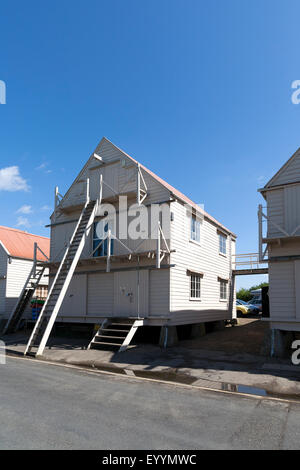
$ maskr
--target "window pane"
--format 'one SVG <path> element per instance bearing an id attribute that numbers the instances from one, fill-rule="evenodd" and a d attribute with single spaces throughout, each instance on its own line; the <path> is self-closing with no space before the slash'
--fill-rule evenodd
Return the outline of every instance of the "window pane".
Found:
<path id="1" fill-rule="evenodd" d="M 220 299 L 225 300 L 227 299 L 227 283 L 224 281 L 220 281 Z"/>
<path id="2" fill-rule="evenodd" d="M 201 222 L 198 220 L 197 220 L 195 216 L 192 216 L 191 219 L 191 228 L 190 239 L 196 241 L 200 243 L 200 232 Z"/>
<path id="3" fill-rule="evenodd" d="M 220 234 L 219 235 L 219 249 L 220 253 L 226 254 L 226 244 L 227 238 L 224 236 Z"/>
<path id="4" fill-rule="evenodd" d="M 201 277 L 197 275 L 191 275 L 190 278 L 190 287 L 191 285 L 190 294 L 191 298 L 200 298 L 201 292 L 200 285 L 201 287 Z"/>
<path id="5" fill-rule="evenodd" d="M 93 231 L 93 252 L 99 244 L 107 235 L 107 233 L 110 223 L 106 222 L 104 225 L 103 221 L 98 221 L 100 222 L 94 222 Z M 106 256 L 107 256 L 108 244 L 108 242 L 106 238 L 98 249 L 97 249 L 93 255 L 93 257 Z M 114 250 L 114 241 L 115 240 L 111 239 L 111 254 L 113 254 Z"/>

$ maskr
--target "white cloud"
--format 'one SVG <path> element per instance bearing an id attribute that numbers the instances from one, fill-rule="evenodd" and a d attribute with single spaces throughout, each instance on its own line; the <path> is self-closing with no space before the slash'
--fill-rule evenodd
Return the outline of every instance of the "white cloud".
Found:
<path id="1" fill-rule="evenodd" d="M 43 162 L 45 163 L 42 163 L 34 169 L 38 170 L 42 170 L 46 168 L 48 164 L 49 163 Z"/>
<path id="2" fill-rule="evenodd" d="M 35 168 L 35 170 L 42 171 L 47 174 L 52 173 L 52 170 L 47 167 L 49 167 L 49 163 L 47 162 L 42 162 L 40 165 Z"/>
<path id="3" fill-rule="evenodd" d="M 47 211 L 51 210 L 51 207 L 47 205 L 43 205 L 45 206 L 42 206 L 40 210 L 43 211 Z"/>
<path id="4" fill-rule="evenodd" d="M 19 227 L 24 227 L 29 228 L 31 225 L 28 219 L 28 218 L 21 216 L 20 215 L 17 219 L 17 223 L 16 226 Z"/>
<path id="5" fill-rule="evenodd" d="M 29 187 L 25 179 L 20 175 L 18 166 L 13 166 L 0 169 L 0 191 L 19 191 L 23 190 L 24 191 L 28 191 Z"/>
<path id="6" fill-rule="evenodd" d="M 29 205 L 24 205 L 20 207 L 16 212 L 17 213 L 25 214 L 29 214 L 33 212 L 32 207 Z"/>
<path id="7" fill-rule="evenodd" d="M 257 177 L 257 181 L 258 183 L 262 183 L 265 179 L 265 176 L 261 175 Z"/>

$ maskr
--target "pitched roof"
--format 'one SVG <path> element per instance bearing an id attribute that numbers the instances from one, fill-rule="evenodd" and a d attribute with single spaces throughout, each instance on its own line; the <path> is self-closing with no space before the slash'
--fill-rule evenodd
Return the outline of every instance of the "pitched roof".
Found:
<path id="1" fill-rule="evenodd" d="M 265 185 L 263 188 L 259 189 L 260 192 L 264 192 L 263 191 L 268 189 L 269 188 L 277 186 L 275 185 L 280 185 L 280 183 L 276 183 L 276 181 L 280 176 L 284 174 L 288 168 L 292 165 L 294 161 L 300 157 L 300 148 L 298 148 L 294 154 L 287 160 L 273 176 Z M 297 175 L 296 181 L 298 179 L 299 179 Z M 295 181 L 290 181 L 293 182 Z"/>
<path id="2" fill-rule="evenodd" d="M 36 235 L 28 233 L 24 231 L 8 227 L 0 226 L 0 242 L 10 256 L 33 260 L 34 244 L 36 242 L 41 250 L 49 257 L 50 251 L 50 239 L 46 237 Z M 37 255 L 37 259 L 41 261 L 45 261 L 45 258 L 38 250 Z"/>
<path id="3" fill-rule="evenodd" d="M 154 173 L 125 152 L 110 141 L 105 137 L 101 140 L 105 140 L 108 142 L 125 155 L 136 164 L 140 164 L 140 167 L 150 175 L 157 181 L 167 189 L 176 197 L 192 207 L 198 212 L 202 213 L 205 217 L 224 230 L 229 233 L 236 237 L 236 235 L 222 224 L 205 211 L 197 204 L 181 192 L 172 186 Z"/>

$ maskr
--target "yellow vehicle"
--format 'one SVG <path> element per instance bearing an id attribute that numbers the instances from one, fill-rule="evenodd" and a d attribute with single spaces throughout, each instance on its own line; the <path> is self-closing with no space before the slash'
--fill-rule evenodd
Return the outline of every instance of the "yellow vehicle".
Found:
<path id="1" fill-rule="evenodd" d="M 251 308 L 248 306 L 247 306 L 246 302 L 240 301 L 242 300 L 237 299 L 236 302 L 236 309 L 237 315 L 246 315 L 250 313 L 251 313 Z"/>

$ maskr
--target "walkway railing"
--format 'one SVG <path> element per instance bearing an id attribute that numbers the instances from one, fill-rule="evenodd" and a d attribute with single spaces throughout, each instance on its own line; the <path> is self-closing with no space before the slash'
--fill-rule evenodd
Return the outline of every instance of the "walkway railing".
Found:
<path id="1" fill-rule="evenodd" d="M 237 271 L 242 270 L 257 270 L 266 269 L 266 265 L 267 261 L 260 261 L 258 253 L 244 253 L 242 254 L 238 254 L 232 255 L 233 266 L 233 270 Z"/>

